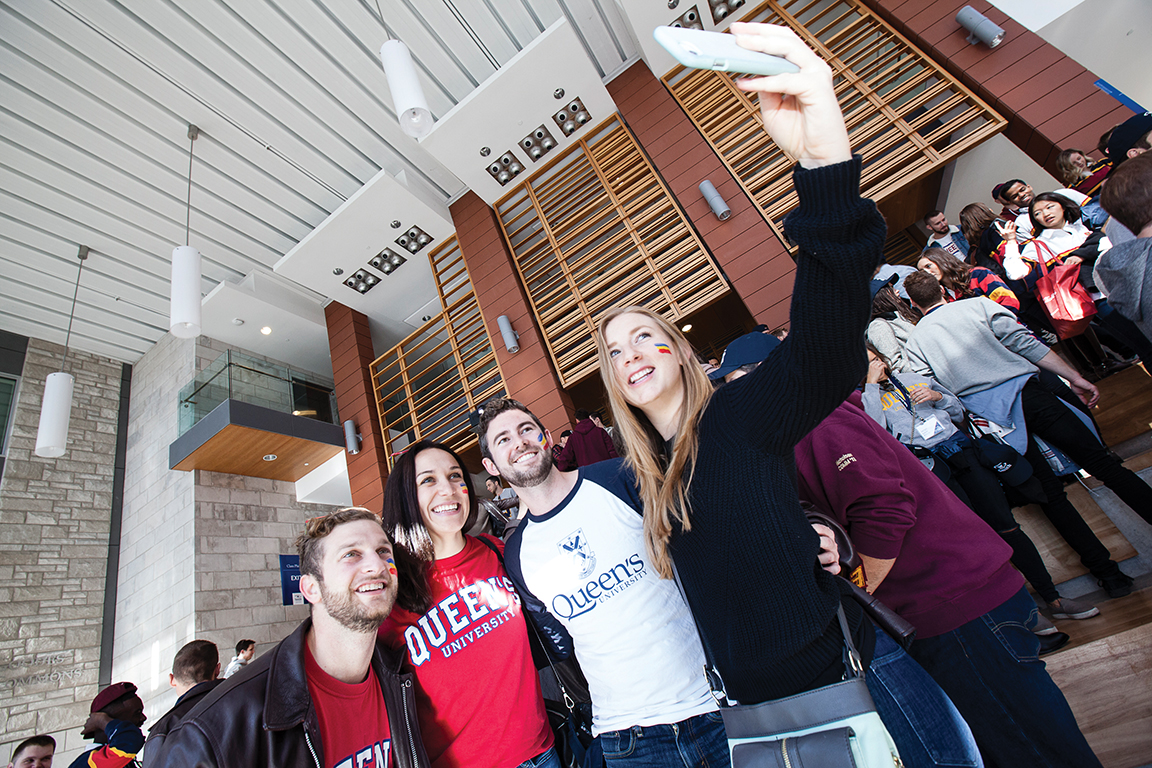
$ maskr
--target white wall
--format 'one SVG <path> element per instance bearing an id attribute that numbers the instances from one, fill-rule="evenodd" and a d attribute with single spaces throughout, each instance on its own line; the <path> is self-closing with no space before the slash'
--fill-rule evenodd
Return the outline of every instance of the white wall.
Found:
<path id="1" fill-rule="evenodd" d="M 998 214 L 1001 205 L 992 201 L 990 193 L 995 184 L 1014 178 L 1020 178 L 1031 184 L 1037 193 L 1056 189 L 1062 186 L 1059 182 L 1004 136 L 1000 134 L 960 157 L 952 165 L 951 185 L 943 193 L 944 197 L 942 208 L 951 224 L 959 225 L 959 211 L 968 204 L 974 202 L 982 202 Z"/>
<path id="2" fill-rule="evenodd" d="M 1147 109 L 1152 108 L 1152 3 L 1147 0 L 1086 0 L 1036 31 L 1042 38 L 1126 94 Z"/>

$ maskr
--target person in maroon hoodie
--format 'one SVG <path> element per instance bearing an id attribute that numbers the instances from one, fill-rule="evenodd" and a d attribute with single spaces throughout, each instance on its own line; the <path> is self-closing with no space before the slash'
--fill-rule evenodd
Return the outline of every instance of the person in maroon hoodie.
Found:
<path id="1" fill-rule="evenodd" d="M 568 439 L 567 443 L 557 458 L 558 465 L 563 469 L 570 470 L 618 457 L 618 454 L 611 438 L 605 430 L 594 423 L 588 410 L 579 408 L 576 412 L 577 424 Z"/>
<path id="2" fill-rule="evenodd" d="M 1028 629 L 1037 616 L 1037 607 L 1023 585 L 1023 577 L 1010 566 L 1011 549 L 908 450 L 865 414 L 856 392 L 799 443 L 795 450 L 799 496 L 845 525 L 864 563 L 870 592 L 917 627 L 917 637 L 909 652 L 948 694 L 970 726 L 985 760 L 994 765 L 1100 766 L 1063 695 L 1038 658 L 1040 640 Z"/>

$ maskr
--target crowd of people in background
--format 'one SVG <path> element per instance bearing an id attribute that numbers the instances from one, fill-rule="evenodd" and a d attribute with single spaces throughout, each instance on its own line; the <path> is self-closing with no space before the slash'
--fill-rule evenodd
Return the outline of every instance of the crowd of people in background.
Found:
<path id="1" fill-rule="evenodd" d="M 72 766 L 123 768 L 141 752 L 149 766 L 315 765 L 319 768 L 454 767 L 728 765 L 730 754 L 714 682 L 700 672 L 713 667 L 728 698 L 746 704 L 782 699 L 843 679 L 846 643 L 859 651 L 873 699 L 905 765 L 1100 765 L 1039 657 L 1069 641 L 1051 620 L 1090 619 L 1101 609 L 1057 590 L 1042 556 L 1012 514 L 1014 505 L 1035 500 L 1111 598 L 1127 595 L 1133 585 L 1065 494 L 1062 476 L 1083 467 L 1152 524 L 1152 489 L 1106 448 L 1091 417 L 1100 375 L 1151 355 L 1152 116 L 1137 115 L 1104 136 L 1100 161 L 1072 148 L 1059 156 L 1065 188 L 1037 194 L 1024 180 L 1010 179 L 991 190 L 999 214 L 981 202 L 963 207 L 956 227 L 938 210 L 924 217 L 931 236 L 915 267 L 880 264 L 886 226 L 873 203 L 859 197 L 861 159 L 852 155 L 828 68 L 787 29 L 735 23 L 737 42 L 797 63 L 798 74 L 738 81 L 759 94 L 765 129 L 798 165 L 793 179 L 801 202 L 784 226 L 799 251 L 790 325 L 737 337 L 719 359 L 698 360 L 684 334 L 659 314 L 638 306 L 609 309 L 594 337 L 612 425 L 585 409 L 557 442 L 523 403 L 501 398 L 481 407 L 476 435 L 496 516 L 484 512 L 465 461 L 449 446 L 425 440 L 409 447 L 389 474 L 381 510 L 346 509 L 309 520 L 298 540 L 300 588 L 312 612 L 294 633 L 255 659 L 256 642 L 241 639 L 222 676 L 217 646 L 197 639 L 178 650 L 169 679 L 179 698 L 144 737 L 144 705 L 133 683 L 117 682 L 97 693 L 82 733 L 96 744 Z M 800 502 L 843 527 L 863 562 L 862 586 L 917 629 L 910 645 L 875 626 L 840 571 L 834 530 L 809 520 Z M 1071 336 L 1052 318 L 1036 288 L 1046 272 L 1071 264 L 1094 309 L 1093 323 Z M 9 768 L 49 767 L 55 742 L 41 735 L 19 744 Z M 585 729 L 558 735 L 549 719 L 548 700 L 563 700 Z M 1044 616 L 1023 586 L 1026 579 L 1041 598 Z"/>

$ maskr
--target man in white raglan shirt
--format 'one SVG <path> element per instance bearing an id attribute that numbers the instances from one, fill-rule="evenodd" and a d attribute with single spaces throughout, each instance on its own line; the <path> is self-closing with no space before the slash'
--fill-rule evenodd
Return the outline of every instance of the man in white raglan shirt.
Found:
<path id="1" fill-rule="evenodd" d="M 554 657 L 563 659 L 575 651 L 588 682 L 593 706 L 593 732 L 600 737 L 608 765 L 726 766 L 729 762 L 727 742 L 718 707 L 703 676 L 704 654 L 692 616 L 674 581 L 661 579 L 645 552 L 640 501 L 634 483 L 619 458 L 584 467 L 578 472 L 562 472 L 554 467 L 549 435 L 537 418 L 516 400 L 497 399 L 483 405 L 477 430 L 485 469 L 504 478 L 519 494 L 522 506 L 530 510 L 505 547 L 505 566 Z"/>

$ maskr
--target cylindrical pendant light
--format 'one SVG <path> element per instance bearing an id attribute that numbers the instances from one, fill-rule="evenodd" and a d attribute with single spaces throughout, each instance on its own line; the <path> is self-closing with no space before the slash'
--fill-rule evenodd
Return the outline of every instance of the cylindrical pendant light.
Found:
<path id="1" fill-rule="evenodd" d="M 74 381 L 74 376 L 61 370 L 47 375 L 46 379 L 34 452 L 38 457 L 55 458 L 62 456 L 66 450 Z M 78 255 L 80 262 L 66 337 L 61 369 L 65 368 L 71 329 L 74 318 L 79 286 L 85 260 L 88 258 L 89 248 L 81 244 Z"/>
<path id="2" fill-rule="evenodd" d="M 381 45 L 380 56 L 386 76 L 401 129 L 408 135 L 417 139 L 424 137 L 432 130 L 434 121 L 417 76 L 415 67 L 409 50 L 405 44 L 398 40 L 388 40 Z"/>
<path id="3" fill-rule="evenodd" d="M 69 426 L 74 380 L 73 375 L 63 372 L 55 372 L 47 375 L 44 391 L 34 454 L 41 457 L 50 458 L 60 457 L 65 453 Z"/>
<path id="4" fill-rule="evenodd" d="M 201 255 L 198 250 L 188 245 L 175 247 L 172 254 L 170 329 L 173 335 L 180 338 L 195 338 L 201 333 L 201 297 L 199 288 L 201 279 Z"/>
<path id="5" fill-rule="evenodd" d="M 195 338 L 201 334 L 201 256 L 198 250 L 188 245 L 190 233 L 190 212 L 191 178 L 194 142 L 200 130 L 194 125 L 189 125 L 188 136 L 190 140 L 186 226 L 186 244 L 175 248 L 172 255 L 172 268 L 170 288 L 170 329 L 173 335 L 180 338 Z"/>

